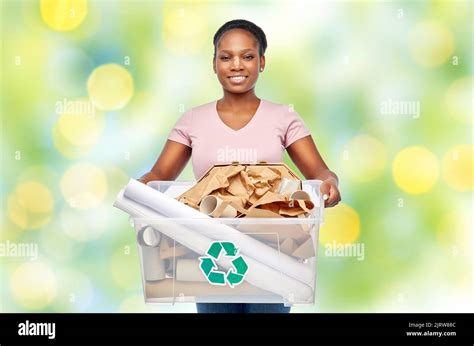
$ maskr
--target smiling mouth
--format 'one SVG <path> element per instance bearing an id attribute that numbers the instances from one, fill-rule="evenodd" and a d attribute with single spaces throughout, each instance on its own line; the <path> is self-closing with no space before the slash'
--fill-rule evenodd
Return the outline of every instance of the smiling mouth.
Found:
<path id="1" fill-rule="evenodd" d="M 242 81 L 249 77 L 248 76 L 240 75 L 236 76 L 231 76 L 226 78 L 228 78 L 232 81 L 233 81 L 237 82 Z"/>

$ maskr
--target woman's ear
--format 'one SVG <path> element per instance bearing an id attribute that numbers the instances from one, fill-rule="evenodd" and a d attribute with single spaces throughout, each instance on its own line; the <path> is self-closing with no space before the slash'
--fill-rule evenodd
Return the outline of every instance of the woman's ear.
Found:
<path id="1" fill-rule="evenodd" d="M 216 68 L 216 60 L 214 56 L 212 63 L 213 67 L 214 74 L 215 73 L 216 74 L 217 73 Z"/>
<path id="2" fill-rule="evenodd" d="M 262 73 L 265 68 L 265 57 L 264 55 L 260 57 L 260 70 Z"/>

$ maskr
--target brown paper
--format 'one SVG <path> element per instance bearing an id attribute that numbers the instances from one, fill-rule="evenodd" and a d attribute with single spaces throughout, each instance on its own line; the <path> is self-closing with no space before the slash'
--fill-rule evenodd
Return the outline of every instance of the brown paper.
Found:
<path id="1" fill-rule="evenodd" d="M 296 217 L 310 212 L 314 205 L 311 201 L 292 201 L 287 194 L 281 194 L 277 192 L 283 178 L 298 181 L 301 188 L 301 182 L 296 175 L 285 164 L 270 164 L 262 163 L 258 164 L 249 164 L 215 165 L 190 189 L 176 199 L 198 210 L 202 199 L 209 195 L 214 195 L 222 200 L 232 203 L 238 206 L 239 213 L 237 217 L 244 215 L 251 217 Z M 218 217 L 222 214 L 221 211 L 215 211 L 211 216 Z M 243 213 L 242 209 L 247 210 Z"/>
<path id="2" fill-rule="evenodd" d="M 178 200 L 196 209 L 197 209 L 200 202 L 202 198 L 221 188 L 227 188 L 230 184 L 230 180 L 241 171 L 245 169 L 245 166 L 239 165 L 236 166 L 232 165 L 220 167 L 218 174 L 206 174 L 202 179 L 190 189 L 183 194 L 178 197 Z"/>
<path id="3" fill-rule="evenodd" d="M 192 251 L 178 243 L 175 243 L 172 239 L 168 237 L 163 235 L 163 237 L 160 243 L 159 250 L 160 248 L 160 259 L 164 259 L 183 256 L 191 252 Z"/>

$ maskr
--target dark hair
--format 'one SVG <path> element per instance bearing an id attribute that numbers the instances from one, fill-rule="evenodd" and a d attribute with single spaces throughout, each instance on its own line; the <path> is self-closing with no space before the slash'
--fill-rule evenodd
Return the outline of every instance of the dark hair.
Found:
<path id="1" fill-rule="evenodd" d="M 241 29 L 246 31 L 250 33 L 254 36 L 258 43 L 259 55 L 263 56 L 267 47 L 267 43 L 266 36 L 264 32 L 260 27 L 253 23 L 249 21 L 242 19 L 235 19 L 227 22 L 219 28 L 215 34 L 213 39 L 214 49 L 214 58 L 219 41 L 224 33 L 233 29 Z"/>

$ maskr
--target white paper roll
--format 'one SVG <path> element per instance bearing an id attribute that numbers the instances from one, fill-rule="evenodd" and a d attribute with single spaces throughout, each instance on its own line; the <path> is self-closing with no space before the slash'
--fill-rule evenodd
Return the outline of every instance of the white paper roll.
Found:
<path id="1" fill-rule="evenodd" d="M 140 245 L 145 246 L 156 247 L 160 244 L 161 238 L 161 237 L 160 233 L 149 226 L 145 226 L 145 227 L 138 231 L 137 234 L 137 241 Z"/>
<path id="2" fill-rule="evenodd" d="M 201 212 L 207 215 L 210 215 L 222 204 L 223 200 L 213 195 L 209 195 L 205 197 L 201 200 L 200 207 L 200 212 Z M 237 210 L 231 206 L 229 204 L 223 211 L 221 215 L 219 217 L 233 218 L 237 216 Z"/>
<path id="3" fill-rule="evenodd" d="M 222 238 L 232 242 L 240 248 L 242 253 L 252 257 L 260 262 L 269 266 L 277 270 L 306 284 L 311 284 L 314 279 L 314 274 L 312 268 L 304 265 L 287 255 L 282 253 L 249 236 L 244 234 L 233 228 L 223 224 L 219 224 L 217 220 L 210 217 L 160 192 L 131 178 L 128 184 L 123 191 L 123 196 L 140 204 L 144 205 L 162 215 L 173 218 L 187 218 L 206 219 L 211 221 L 204 224 L 197 224 L 186 226 L 205 236 L 212 239 L 218 240 Z"/>
<path id="4" fill-rule="evenodd" d="M 159 248 L 157 247 L 141 246 L 142 261 L 145 280 L 149 281 L 154 280 L 161 280 L 165 278 L 165 264 L 164 260 L 160 258 Z"/>

